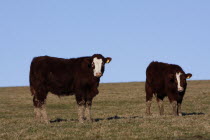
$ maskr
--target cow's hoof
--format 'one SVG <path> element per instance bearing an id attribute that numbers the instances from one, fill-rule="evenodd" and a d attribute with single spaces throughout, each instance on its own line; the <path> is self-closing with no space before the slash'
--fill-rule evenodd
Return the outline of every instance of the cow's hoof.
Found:
<path id="1" fill-rule="evenodd" d="M 150 113 L 146 113 L 146 116 L 152 116 L 152 114 Z"/>
<path id="2" fill-rule="evenodd" d="M 87 122 L 92 123 L 94 121 L 91 119 L 87 119 Z"/>
<path id="3" fill-rule="evenodd" d="M 84 119 L 79 119 L 79 123 L 82 124 L 84 124 Z"/>
<path id="4" fill-rule="evenodd" d="M 50 122 L 47 120 L 42 120 L 41 122 L 45 124 L 49 124 Z"/>

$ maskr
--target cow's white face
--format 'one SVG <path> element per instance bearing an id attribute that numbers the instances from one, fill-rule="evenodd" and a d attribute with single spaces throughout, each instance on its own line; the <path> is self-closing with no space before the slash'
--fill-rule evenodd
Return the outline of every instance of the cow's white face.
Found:
<path id="1" fill-rule="evenodd" d="M 104 64 L 103 63 L 102 59 L 99 59 L 96 57 L 93 59 L 92 66 L 94 69 L 93 68 L 93 73 L 95 77 L 101 77 L 102 75 L 102 68 Z"/>
<path id="2" fill-rule="evenodd" d="M 181 92 L 185 89 L 181 86 L 181 77 L 182 73 L 181 72 L 177 72 L 179 73 L 176 73 L 177 86 L 177 90 L 180 92 Z"/>

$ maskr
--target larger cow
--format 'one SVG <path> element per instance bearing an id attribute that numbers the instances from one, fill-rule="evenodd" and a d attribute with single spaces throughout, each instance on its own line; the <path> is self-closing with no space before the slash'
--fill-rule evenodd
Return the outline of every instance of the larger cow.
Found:
<path id="1" fill-rule="evenodd" d="M 91 121 L 91 107 L 93 98 L 99 93 L 98 89 L 100 78 L 103 74 L 105 69 L 105 63 L 109 63 L 111 60 L 110 56 L 106 58 L 99 54 L 95 54 L 90 57 L 84 57 L 69 59 L 65 59 L 46 56 L 35 57 L 32 61 L 30 69 L 30 89 L 33 96 L 33 100 L 35 116 L 36 120 L 41 120 L 43 117 L 44 122 L 48 123 L 47 112 L 46 114 L 45 105 L 48 92 L 50 92 L 59 96 L 71 95 L 75 95 L 78 106 L 78 112 L 79 122 L 83 123 L 85 118 L 84 114 L 86 109 L 86 117 L 88 121 Z"/>
<path id="2" fill-rule="evenodd" d="M 153 94 L 155 95 L 157 100 L 160 112 L 160 115 L 163 115 L 164 111 L 163 104 L 163 100 L 167 95 L 172 106 L 174 115 L 182 115 L 181 112 L 181 105 L 187 86 L 186 78 L 187 79 L 189 78 L 193 75 L 189 73 L 185 75 L 185 73 L 181 67 L 177 65 L 169 64 L 158 62 L 151 62 L 146 71 L 146 82 L 145 86 L 146 94 L 146 103 L 147 107 L 146 110 L 146 114 L 149 115 L 151 114 L 150 110 Z"/>

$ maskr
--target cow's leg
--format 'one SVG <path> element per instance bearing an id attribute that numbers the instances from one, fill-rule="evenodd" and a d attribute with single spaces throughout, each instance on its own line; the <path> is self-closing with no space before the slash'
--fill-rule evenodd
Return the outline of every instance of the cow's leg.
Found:
<path id="1" fill-rule="evenodd" d="M 40 107 L 39 102 L 39 101 L 35 95 L 33 98 L 34 109 L 35 117 L 36 122 L 37 121 L 41 121 L 41 113 L 39 105 Z"/>
<path id="2" fill-rule="evenodd" d="M 172 114 L 175 116 L 179 115 L 177 114 L 178 112 L 177 103 L 178 102 L 174 100 L 170 100 L 170 101 L 172 108 Z"/>
<path id="3" fill-rule="evenodd" d="M 182 116 L 181 109 L 181 103 L 178 103 L 177 106 L 178 111 L 176 112 L 178 112 L 178 116 Z"/>
<path id="4" fill-rule="evenodd" d="M 98 83 L 96 83 L 89 91 L 88 93 L 87 91 L 86 98 L 86 107 L 85 114 L 87 121 L 92 122 L 91 112 L 92 102 L 93 99 L 99 92 L 97 88 L 98 88 Z"/>
<path id="5" fill-rule="evenodd" d="M 42 118 L 45 123 L 49 123 L 46 110 L 46 103 L 45 100 L 41 108 L 41 112 Z"/>
<path id="6" fill-rule="evenodd" d="M 78 119 L 80 123 L 84 123 L 84 117 L 85 105 L 85 101 L 81 96 L 77 95 L 76 94 L 76 98 L 78 106 Z"/>
<path id="7" fill-rule="evenodd" d="M 179 115 L 178 114 L 177 101 L 178 98 L 176 94 L 169 93 L 168 96 L 170 102 L 172 107 L 172 114 L 175 116 Z"/>
<path id="8" fill-rule="evenodd" d="M 90 100 L 87 100 L 86 105 L 85 115 L 87 120 L 87 121 L 92 122 L 91 113 L 92 99 L 88 99 Z"/>
<path id="9" fill-rule="evenodd" d="M 163 115 L 164 114 L 164 110 L 163 99 L 161 99 L 157 97 L 157 101 L 160 113 L 160 115 Z"/>
<path id="10" fill-rule="evenodd" d="M 177 111 L 179 116 L 183 116 L 182 115 L 181 109 L 182 99 L 177 102 L 177 107 L 178 111 Z"/>
<path id="11" fill-rule="evenodd" d="M 171 103 L 174 116 L 175 116 L 179 115 L 177 113 L 178 108 L 177 110 L 177 101 L 172 101 Z"/>
<path id="12" fill-rule="evenodd" d="M 33 101 L 35 109 L 34 107 L 35 117 L 35 119 L 39 121 L 43 120 L 45 123 L 49 123 L 48 120 L 46 111 L 45 107 L 46 101 L 47 93 L 42 94 L 36 93 L 36 95 L 34 95 Z"/>
<path id="13" fill-rule="evenodd" d="M 150 110 L 152 101 L 153 95 L 152 89 L 146 84 L 145 88 L 146 92 L 146 115 L 151 115 L 151 114 Z"/>
<path id="14" fill-rule="evenodd" d="M 36 92 L 32 86 L 30 86 L 30 90 L 33 96 L 33 103 L 34 107 L 35 119 L 36 121 L 40 121 L 41 119 L 41 113 L 39 107 L 39 100 L 37 99 Z"/>

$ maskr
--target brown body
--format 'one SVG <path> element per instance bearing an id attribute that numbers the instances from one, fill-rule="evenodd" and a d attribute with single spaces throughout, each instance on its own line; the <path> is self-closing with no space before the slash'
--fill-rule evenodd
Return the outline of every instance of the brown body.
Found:
<path id="1" fill-rule="evenodd" d="M 103 74 L 104 70 L 104 65 L 108 60 L 111 61 L 111 58 L 104 58 L 101 54 L 97 54 L 90 57 L 85 57 L 69 59 L 65 59 L 52 57 L 47 56 L 35 57 L 32 61 L 30 69 L 30 88 L 33 96 L 33 101 L 35 109 L 35 114 L 37 119 L 43 118 L 45 122 L 48 122 L 47 115 L 45 109 L 45 104 L 48 92 L 50 92 L 59 96 L 71 95 L 75 95 L 78 106 L 79 121 L 83 123 L 84 117 L 84 111 L 86 107 L 87 119 L 91 121 L 90 110 L 92 103 L 93 98 L 99 93 L 98 89 L 100 78 Z M 93 73 L 94 67 L 93 59 L 95 58 L 102 59 L 103 63 L 101 70 L 100 76 L 95 77 Z"/>
<path id="2" fill-rule="evenodd" d="M 185 74 L 185 73 L 180 66 L 176 65 L 163 63 L 157 62 L 151 62 L 146 71 L 146 82 L 145 86 L 146 94 L 146 101 L 147 107 L 146 112 L 149 116 L 151 114 L 150 111 L 151 103 L 153 96 L 154 95 L 155 95 L 159 106 L 160 111 L 160 115 L 163 115 L 164 111 L 163 104 L 163 100 L 167 95 L 172 106 L 174 115 L 181 115 L 181 105 L 187 86 L 187 84 L 186 79 L 191 77 L 193 75 L 189 74 Z M 180 73 L 180 80 L 177 80 L 176 75 L 178 75 L 178 77 Z M 178 81 L 180 85 L 178 88 Z M 179 87 L 183 88 L 179 90 Z"/>

